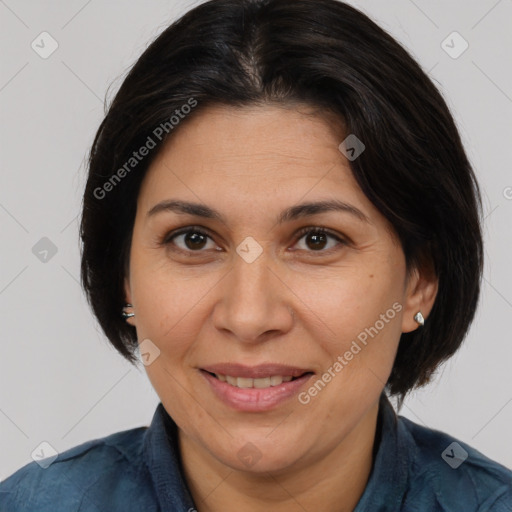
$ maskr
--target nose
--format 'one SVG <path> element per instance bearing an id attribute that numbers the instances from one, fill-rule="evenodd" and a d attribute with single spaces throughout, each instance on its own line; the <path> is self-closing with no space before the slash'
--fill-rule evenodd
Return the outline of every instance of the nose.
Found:
<path id="1" fill-rule="evenodd" d="M 249 344 L 257 344 L 284 334 L 292 328 L 294 319 L 293 309 L 290 302 L 294 294 L 279 275 L 270 258 L 264 252 L 254 261 L 249 263 L 242 258 L 237 256 L 229 273 L 225 276 L 219 289 L 220 296 L 213 313 L 213 323 L 216 328 L 227 333 L 238 342 Z"/>

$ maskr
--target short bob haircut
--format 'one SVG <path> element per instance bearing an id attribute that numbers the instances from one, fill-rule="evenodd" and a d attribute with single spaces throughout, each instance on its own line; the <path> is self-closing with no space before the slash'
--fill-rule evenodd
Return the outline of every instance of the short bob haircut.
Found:
<path id="1" fill-rule="evenodd" d="M 338 134 L 340 142 L 349 134 L 354 134 L 366 145 L 363 153 L 349 164 L 362 191 L 393 227 L 402 246 L 409 270 L 420 267 L 435 272 L 439 280 L 438 295 L 425 326 L 401 336 L 396 359 L 385 389 L 392 395 L 398 395 L 400 405 L 408 392 L 429 382 L 436 368 L 458 350 L 474 317 L 480 290 L 483 261 L 480 191 L 449 108 L 428 76 L 403 47 L 359 10 L 336 0 L 212 0 L 195 7 L 163 31 L 145 51 L 130 70 L 114 98 L 96 134 L 88 159 L 88 178 L 84 195 L 80 234 L 82 244 L 81 279 L 89 302 L 110 343 L 130 362 L 136 364 L 136 329 L 125 322 L 120 313 L 124 304 L 124 280 L 128 266 L 138 191 L 146 172 L 161 146 L 187 119 L 200 114 L 202 108 L 213 104 L 237 107 L 274 104 L 283 106 L 308 105 L 324 113 L 326 119 L 337 118 L 346 129 Z M 156 147 L 135 161 L 132 153 L 150 142 Z"/>

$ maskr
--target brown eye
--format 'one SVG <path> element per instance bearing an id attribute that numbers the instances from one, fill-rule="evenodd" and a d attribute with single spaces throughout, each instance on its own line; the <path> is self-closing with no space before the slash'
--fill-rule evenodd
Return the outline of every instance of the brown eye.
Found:
<path id="1" fill-rule="evenodd" d="M 346 243 L 343 239 L 323 228 L 307 228 L 300 231 L 298 234 L 300 240 L 304 239 L 305 250 L 309 252 L 327 252 L 337 245 L 345 245 Z M 334 244 L 324 250 L 329 243 L 329 239 L 335 240 L 339 244 Z"/>
<path id="2" fill-rule="evenodd" d="M 206 243 L 207 236 L 201 233 L 193 232 L 189 232 L 184 235 L 184 242 L 187 247 L 193 250 L 203 248 Z"/>
<path id="3" fill-rule="evenodd" d="M 216 246 L 211 236 L 206 232 L 201 229 L 192 226 L 171 233 L 167 235 L 162 242 L 163 245 L 170 246 L 174 246 L 179 250 L 183 252 L 194 253 L 206 252 L 202 249 L 207 249 L 208 239 L 214 244 L 209 248 L 214 250 Z M 304 239 L 303 246 L 298 249 L 311 253 L 315 252 L 321 254 L 328 253 L 337 246 L 346 245 L 346 241 L 339 236 L 323 228 L 314 227 L 316 228 L 305 228 L 298 233 L 299 241 Z"/>
<path id="4" fill-rule="evenodd" d="M 311 232 L 306 235 L 306 243 L 309 248 L 315 249 L 322 249 L 326 246 L 328 236 L 324 233 L 319 233 Z"/>
<path id="5" fill-rule="evenodd" d="M 201 250 L 206 247 L 208 240 L 212 238 L 203 231 L 197 228 L 190 227 L 168 234 L 163 241 L 163 245 L 174 245 L 180 250 L 192 252 L 204 252 Z"/>

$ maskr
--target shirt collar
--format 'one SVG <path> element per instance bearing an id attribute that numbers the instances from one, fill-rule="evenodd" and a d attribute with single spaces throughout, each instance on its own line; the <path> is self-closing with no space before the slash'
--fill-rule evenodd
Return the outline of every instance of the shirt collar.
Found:
<path id="1" fill-rule="evenodd" d="M 383 391 L 380 398 L 372 469 L 365 490 L 353 512 L 360 512 L 371 510 L 375 512 L 394 512 L 400 508 L 406 490 L 410 455 L 407 446 L 407 433 L 404 426 L 396 414 L 388 398 Z M 194 503 L 183 475 L 178 445 L 177 426 L 164 408 L 162 403 L 158 404 L 150 428 L 146 431 L 144 443 L 144 454 L 153 482 L 162 512 L 194 510 Z"/>
<path id="2" fill-rule="evenodd" d="M 150 426 L 145 433 L 144 446 L 144 454 L 147 466 L 151 475 L 160 507 L 162 512 L 171 512 L 195 510 L 191 495 L 183 475 L 178 444 L 177 426 L 165 410 L 162 403 L 159 403 L 155 412 Z"/>
<path id="3" fill-rule="evenodd" d="M 400 419 L 397 415 L 386 394 L 383 391 L 380 398 L 374 454 L 374 463 L 365 490 L 353 512 L 361 512 L 369 510 L 373 512 L 395 512 L 400 509 L 406 490 L 411 455 L 408 446 L 409 435 Z"/>

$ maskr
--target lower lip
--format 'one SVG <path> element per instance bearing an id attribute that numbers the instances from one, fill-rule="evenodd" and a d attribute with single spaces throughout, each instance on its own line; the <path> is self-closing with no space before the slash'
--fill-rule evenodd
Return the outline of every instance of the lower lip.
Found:
<path id="1" fill-rule="evenodd" d="M 282 383 L 278 385 L 267 388 L 239 388 L 231 385 L 226 382 L 221 381 L 204 370 L 199 370 L 209 384 L 214 392 L 220 400 L 235 410 L 247 412 L 255 412 L 266 411 L 274 408 L 294 396 L 297 395 L 300 389 L 313 375 L 309 373 L 302 376 L 292 381 Z"/>

